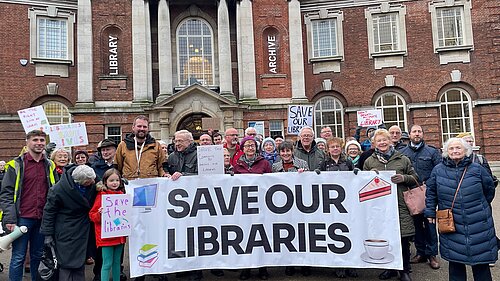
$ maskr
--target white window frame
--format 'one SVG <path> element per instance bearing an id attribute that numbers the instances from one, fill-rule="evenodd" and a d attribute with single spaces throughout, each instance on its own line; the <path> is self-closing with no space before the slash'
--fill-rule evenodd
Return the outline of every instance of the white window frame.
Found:
<path id="1" fill-rule="evenodd" d="M 67 124 L 72 123 L 72 115 L 70 114 L 67 106 L 57 101 L 50 101 L 43 103 L 42 106 L 45 112 L 50 125 L 52 125 Z M 54 106 L 58 107 L 57 112 L 58 110 L 58 114 L 51 114 L 51 111 L 46 108 L 48 106 Z M 68 119 L 68 122 L 63 121 Z M 59 119 L 56 122 L 55 119 Z"/>
<path id="2" fill-rule="evenodd" d="M 369 58 L 374 59 L 375 69 L 381 69 L 387 67 L 403 67 L 403 57 L 407 55 L 406 23 L 405 19 L 406 13 L 406 6 L 402 5 L 390 5 L 387 1 L 378 6 L 365 9 L 365 16 L 367 23 L 367 33 L 369 54 Z M 378 17 L 390 15 L 395 13 L 396 17 L 395 21 L 397 26 L 397 39 L 395 43 L 397 44 L 397 49 L 386 51 L 376 51 L 374 31 L 375 28 L 374 21 Z"/>
<path id="3" fill-rule="evenodd" d="M 269 120 L 269 136 L 272 137 L 273 137 L 273 132 L 279 132 L 279 135 L 283 137 L 284 137 L 284 121 L 282 120 Z M 279 129 L 275 130 L 273 130 L 273 126 L 272 125 L 273 123 L 278 125 Z"/>
<path id="4" fill-rule="evenodd" d="M 178 85 L 183 87 L 188 86 L 182 78 L 183 74 L 185 73 L 181 72 L 180 52 L 181 54 L 179 43 L 180 42 L 179 37 L 179 30 L 187 21 L 192 20 L 198 20 L 204 23 L 208 27 L 210 31 L 211 43 L 211 59 L 212 67 L 211 65 L 212 71 L 211 75 L 212 83 L 207 84 L 203 80 L 200 84 L 204 86 L 215 86 L 215 73 L 216 69 L 215 54 L 216 48 L 214 40 L 215 40 L 214 35 L 214 31 L 212 27 L 209 22 L 204 19 L 200 17 L 189 17 L 180 22 L 178 26 L 176 31 L 177 51 L 177 73 L 178 73 L 177 77 Z M 202 56 L 202 58 L 207 56 Z"/>
<path id="5" fill-rule="evenodd" d="M 122 129 L 120 125 L 112 124 L 108 125 L 105 125 L 105 138 L 115 137 L 119 137 L 121 143 L 122 137 Z M 118 134 L 120 135 L 113 135 L 109 134 L 109 129 L 111 128 L 119 128 L 120 133 Z M 115 143 L 118 144 L 119 142 Z"/>
<path id="6" fill-rule="evenodd" d="M 440 64 L 447 64 L 451 62 L 455 62 L 470 63 L 470 51 L 474 50 L 473 36 L 471 14 L 472 5 L 470 0 L 435 0 L 429 3 L 429 11 L 431 15 L 432 34 L 433 40 L 434 53 L 440 54 Z M 463 42 L 461 45 L 449 46 L 440 46 L 439 31 L 441 27 L 438 18 L 438 11 L 444 9 L 448 9 L 450 8 L 456 8 L 461 9 L 462 30 Z"/>
<path id="7" fill-rule="evenodd" d="M 321 10 L 308 13 L 304 16 L 304 21 L 306 26 L 308 57 L 308 61 L 313 64 L 313 73 L 316 74 L 327 72 L 340 72 L 340 62 L 344 60 L 343 25 L 343 12 L 338 10 L 319 9 Z M 334 56 L 316 57 L 314 55 L 313 33 L 314 35 L 313 24 L 316 21 L 323 21 L 325 20 L 330 20 L 335 22 L 336 30 L 336 46 L 337 52 Z"/>
<path id="8" fill-rule="evenodd" d="M 393 92 L 385 92 L 378 97 L 375 102 L 375 108 L 382 110 L 382 114 L 384 122 L 387 128 L 391 127 L 386 123 L 387 121 L 385 117 L 385 109 L 391 108 L 395 108 L 397 112 L 396 120 L 390 120 L 390 122 L 394 122 L 404 131 L 408 131 L 407 119 L 407 105 L 406 101 L 403 96 L 397 93 Z M 384 105 L 384 98 L 388 96 L 395 96 L 396 101 L 396 105 Z M 401 109 L 403 112 L 403 120 L 399 119 L 400 114 L 399 113 Z"/>
<path id="9" fill-rule="evenodd" d="M 473 112 L 472 111 L 473 105 L 471 97 L 469 93 L 465 90 L 461 88 L 451 88 L 442 93 L 439 99 L 440 105 L 440 118 L 442 137 L 443 143 L 447 141 L 449 138 L 454 137 L 458 134 L 464 132 L 474 132 Z M 462 116 L 457 118 L 449 118 L 448 106 L 453 104 L 460 104 L 461 106 Z M 451 91 L 460 91 L 460 100 L 447 102 L 447 94 Z M 464 130 L 459 131 L 451 130 L 450 121 L 452 120 L 460 120 Z M 446 117 L 443 117 L 443 106 L 445 106 L 446 112 Z M 470 120 L 469 121 L 469 127 L 468 129 L 466 119 Z M 467 110 L 468 117 L 464 116 L 466 111 Z M 447 127 L 447 131 L 445 134 L 445 124 Z M 468 99 L 464 101 L 464 95 Z M 467 105 L 468 109 L 463 108 Z"/>
<path id="10" fill-rule="evenodd" d="M 73 12 L 57 8 L 57 7 L 50 6 L 46 8 L 29 8 L 30 30 L 30 53 L 31 63 L 44 62 L 64 64 L 68 64 L 73 65 L 74 61 L 74 35 L 75 13 Z M 44 18 L 55 20 L 66 21 L 66 47 L 67 53 L 66 58 L 55 58 L 39 57 L 39 19 Z"/>
<path id="11" fill-rule="evenodd" d="M 341 138 L 344 138 L 344 113 L 345 113 L 343 105 L 339 99 L 333 96 L 326 96 L 319 99 L 314 105 L 314 125 L 316 137 L 320 137 L 321 128 L 327 126 L 331 128 L 333 136 Z M 340 123 L 323 123 L 323 113 L 334 112 L 338 111 L 340 112 Z M 321 102 L 326 99 L 333 99 L 335 103 L 333 109 L 323 109 L 321 106 Z M 321 115 L 320 116 L 320 123 L 317 122 L 317 114 Z M 340 124 L 340 129 L 338 128 Z"/>

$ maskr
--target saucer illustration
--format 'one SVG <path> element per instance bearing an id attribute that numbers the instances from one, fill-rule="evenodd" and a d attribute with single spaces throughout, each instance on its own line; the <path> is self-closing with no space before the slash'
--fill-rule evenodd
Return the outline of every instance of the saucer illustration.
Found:
<path id="1" fill-rule="evenodd" d="M 384 258 L 380 259 L 374 259 L 370 258 L 366 252 L 365 252 L 361 255 L 361 259 L 365 262 L 375 264 L 382 264 L 389 263 L 393 261 L 394 261 L 394 257 L 392 254 L 388 253 Z"/>

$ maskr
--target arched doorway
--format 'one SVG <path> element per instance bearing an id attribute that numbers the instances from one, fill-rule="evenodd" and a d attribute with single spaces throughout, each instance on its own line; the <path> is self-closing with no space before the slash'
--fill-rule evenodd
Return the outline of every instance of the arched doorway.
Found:
<path id="1" fill-rule="evenodd" d="M 180 121 L 177 127 L 177 131 L 182 130 L 187 130 L 192 133 L 194 140 L 198 140 L 200 136 L 204 133 L 206 133 L 207 132 L 202 129 L 202 118 L 206 118 L 211 116 L 204 113 L 194 113 L 186 116 Z"/>

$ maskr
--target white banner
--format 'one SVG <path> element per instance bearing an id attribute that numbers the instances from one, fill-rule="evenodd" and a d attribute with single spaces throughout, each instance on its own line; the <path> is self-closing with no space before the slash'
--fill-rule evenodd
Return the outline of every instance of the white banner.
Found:
<path id="1" fill-rule="evenodd" d="M 199 269 L 250 268 L 265 266 L 303 265 L 308 266 L 402 269 L 402 263 L 396 186 L 389 181 L 393 172 L 361 172 L 355 175 L 351 172 L 323 172 L 319 175 L 313 172 L 295 173 L 279 173 L 259 175 L 237 175 L 185 176 L 175 181 L 165 178 L 141 179 L 131 181 L 127 187 L 127 194 L 134 194 L 131 221 L 133 226 L 129 247 L 131 277 L 147 274 L 169 273 Z M 144 194 L 140 199 L 136 199 L 135 193 Z"/>

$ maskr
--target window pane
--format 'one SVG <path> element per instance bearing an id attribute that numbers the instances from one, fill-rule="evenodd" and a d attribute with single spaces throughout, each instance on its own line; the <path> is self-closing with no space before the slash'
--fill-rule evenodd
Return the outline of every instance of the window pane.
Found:
<path id="1" fill-rule="evenodd" d="M 314 112 L 315 116 L 315 123 L 316 133 L 318 137 L 322 127 L 329 126 L 332 130 L 333 135 L 342 138 L 344 137 L 343 126 L 343 114 L 344 114 L 342 105 L 337 98 L 330 97 L 324 97 L 316 103 Z"/>
<path id="2" fill-rule="evenodd" d="M 42 105 L 50 125 L 67 124 L 71 123 L 71 116 L 66 106 L 58 102 L 48 102 Z"/>
<path id="3" fill-rule="evenodd" d="M 213 49 L 212 44 L 213 38 L 210 26 L 205 22 L 199 19 L 189 19 L 180 25 L 177 32 L 178 42 L 179 81 L 179 85 L 190 85 L 196 83 L 203 85 L 214 85 L 213 76 Z"/>
<path id="4" fill-rule="evenodd" d="M 328 20 L 317 20 L 312 22 L 312 30 L 313 52 L 313 57 L 322 57 L 337 56 L 337 44 L 336 23 L 336 19 L 330 19 Z"/>
<path id="5" fill-rule="evenodd" d="M 437 9 L 436 12 L 438 28 L 438 38 L 440 47 L 449 46 L 459 46 L 464 44 L 463 39 L 463 23 L 462 14 L 463 7 L 453 7 L 449 8 L 445 8 Z"/>
<path id="6" fill-rule="evenodd" d="M 443 134 L 443 141 L 445 141 L 451 137 L 455 137 L 458 133 L 465 132 L 472 132 L 473 130 L 472 126 L 471 107 L 470 101 L 465 91 L 458 89 L 451 89 L 444 93 L 440 98 L 441 104 L 440 109 L 442 130 Z"/>
<path id="7" fill-rule="evenodd" d="M 382 95 L 377 99 L 375 103 L 375 107 L 382 110 L 383 119 L 386 126 L 388 128 L 393 125 L 399 125 L 403 131 L 407 130 L 406 113 L 406 103 L 402 97 L 398 94 L 389 92 Z"/>
<path id="8" fill-rule="evenodd" d="M 40 58 L 63 59 L 67 59 L 67 21 L 65 20 L 42 18 L 38 18 L 38 24 L 37 28 L 38 32 L 38 55 Z"/>

